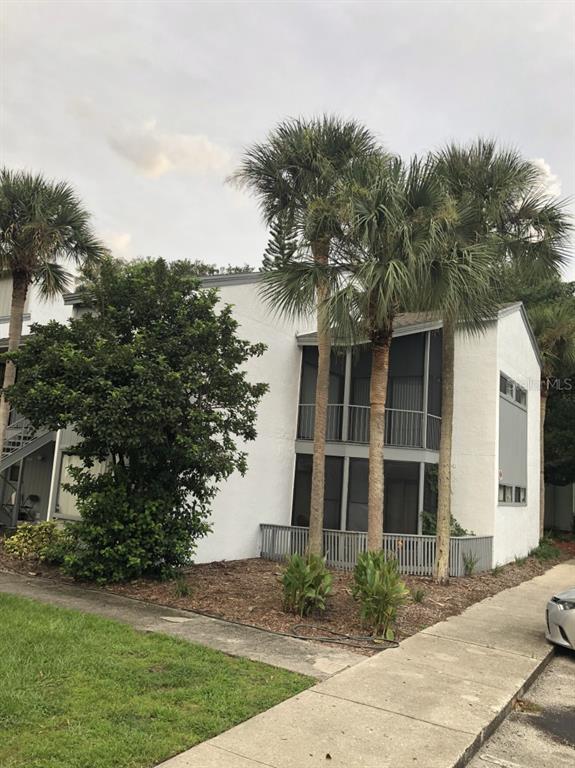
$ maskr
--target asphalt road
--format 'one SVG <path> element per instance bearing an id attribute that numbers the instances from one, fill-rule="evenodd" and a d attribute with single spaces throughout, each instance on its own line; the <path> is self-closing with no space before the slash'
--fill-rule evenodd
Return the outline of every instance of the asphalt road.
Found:
<path id="1" fill-rule="evenodd" d="M 575 768 L 575 653 L 558 651 L 543 674 L 528 691 L 512 712 L 469 764 L 469 768 Z"/>

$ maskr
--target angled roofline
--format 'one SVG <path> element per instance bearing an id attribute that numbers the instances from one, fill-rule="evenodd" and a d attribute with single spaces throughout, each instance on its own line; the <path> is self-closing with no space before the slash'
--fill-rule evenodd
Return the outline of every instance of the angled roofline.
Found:
<path id="1" fill-rule="evenodd" d="M 532 327 L 530 322 L 523 302 L 519 301 L 508 305 L 498 311 L 498 319 L 509 315 L 519 310 L 528 334 L 531 344 L 540 367 L 543 368 L 543 362 L 540 350 Z"/>

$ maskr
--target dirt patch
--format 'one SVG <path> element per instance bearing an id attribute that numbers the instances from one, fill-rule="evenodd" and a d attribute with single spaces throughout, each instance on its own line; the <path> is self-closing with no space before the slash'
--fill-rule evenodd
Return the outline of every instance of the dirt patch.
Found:
<path id="1" fill-rule="evenodd" d="M 358 607 L 351 594 L 352 574 L 333 570 L 333 588 L 325 614 L 300 619 L 283 611 L 280 581 L 282 564 L 259 559 L 236 560 L 190 566 L 177 580 L 161 582 L 143 578 L 126 584 L 111 585 L 103 588 L 114 593 L 185 610 L 196 611 L 278 632 L 316 637 L 332 632 L 355 636 L 366 635 L 366 630 L 360 623 Z M 412 593 L 423 593 L 422 602 L 413 602 L 400 610 L 398 626 L 398 639 L 403 639 L 464 610 L 473 604 L 541 574 L 561 560 L 575 556 L 575 546 L 572 542 L 561 549 L 561 559 L 542 563 L 531 556 L 521 563 L 510 563 L 491 572 L 453 579 L 445 586 L 436 585 L 431 578 L 409 576 L 404 579 Z M 17 560 L 6 555 L 0 544 L 0 568 L 43 577 L 63 579 L 56 568 Z"/>

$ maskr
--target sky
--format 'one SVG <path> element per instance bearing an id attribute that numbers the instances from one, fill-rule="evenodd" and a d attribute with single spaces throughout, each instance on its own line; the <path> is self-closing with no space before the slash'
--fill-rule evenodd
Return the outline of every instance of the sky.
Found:
<path id="1" fill-rule="evenodd" d="M 567 198 L 575 196 L 575 2 L 540 2 L 435 2 L 215 2 L 42 0 L 37 2 L 3 0 L 0 4 L 0 163 L 9 167 L 37 171 L 72 183 L 94 216 L 94 228 L 117 256 L 201 259 L 215 264 L 259 264 L 268 237 L 254 200 L 226 182 L 246 146 L 261 140 L 283 118 L 334 113 L 364 121 L 387 149 L 406 157 L 436 149 L 450 141 L 465 142 L 480 136 L 495 138 L 541 164 L 551 193 Z M 571 261 L 565 276 L 575 280 L 575 261 Z"/>

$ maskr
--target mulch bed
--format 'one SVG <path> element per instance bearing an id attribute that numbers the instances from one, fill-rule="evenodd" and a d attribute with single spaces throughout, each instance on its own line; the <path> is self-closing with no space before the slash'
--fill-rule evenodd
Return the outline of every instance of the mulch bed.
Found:
<path id="1" fill-rule="evenodd" d="M 143 578 L 126 584 L 109 585 L 103 589 L 122 595 L 185 610 L 195 611 L 277 632 L 315 637 L 328 635 L 332 632 L 361 637 L 367 633 L 360 623 L 358 606 L 351 596 L 352 574 L 333 570 L 333 591 L 324 614 L 300 619 L 282 611 L 280 580 L 282 564 L 259 559 L 248 559 L 194 565 L 184 571 L 178 580 L 160 582 Z M 560 561 L 575 557 L 575 541 L 557 543 L 561 550 L 560 559 L 542 562 L 530 556 L 522 564 L 512 563 L 487 573 L 452 579 L 447 586 L 436 585 L 431 578 L 407 576 L 405 580 L 411 592 L 423 591 L 423 601 L 409 604 L 400 610 L 397 631 L 398 639 L 406 638 L 437 622 L 459 613 L 472 604 L 541 574 Z M 45 577 L 63 579 L 56 568 L 17 560 L 7 556 L 0 545 L 0 569 L 11 570 Z"/>

